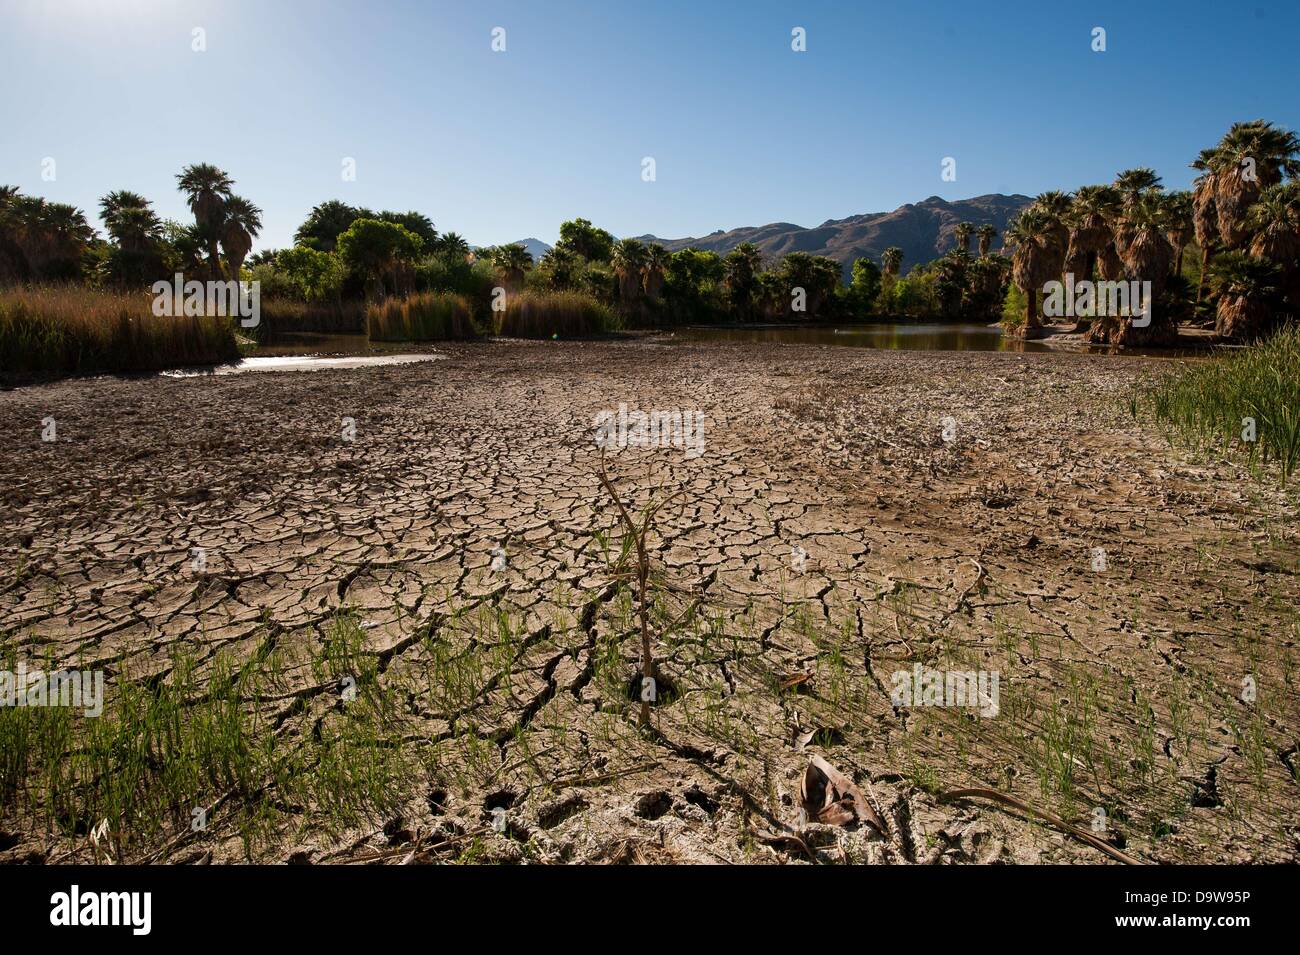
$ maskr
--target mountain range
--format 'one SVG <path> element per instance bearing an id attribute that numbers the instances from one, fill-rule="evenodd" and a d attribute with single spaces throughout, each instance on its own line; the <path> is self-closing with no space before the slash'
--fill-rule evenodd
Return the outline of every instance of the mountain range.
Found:
<path id="1" fill-rule="evenodd" d="M 883 250 L 896 245 L 904 251 L 902 273 L 912 266 L 935 259 L 955 247 L 954 229 L 965 220 L 977 227 L 988 222 L 999 231 L 991 249 L 999 251 L 1008 221 L 1033 200 L 1025 195 L 990 194 L 951 202 L 936 196 L 902 206 L 891 212 L 869 213 L 829 220 L 812 229 L 786 222 L 716 231 L 705 236 L 668 239 L 647 234 L 635 237 L 646 243 L 658 242 L 671 251 L 694 247 L 724 255 L 743 241 L 755 244 L 769 261 L 795 251 L 830 257 L 842 264 L 847 279 L 854 260 L 863 256 L 879 263 Z M 537 261 L 551 246 L 532 237 L 521 241 Z M 977 240 L 972 238 L 971 251 L 977 249 Z"/>

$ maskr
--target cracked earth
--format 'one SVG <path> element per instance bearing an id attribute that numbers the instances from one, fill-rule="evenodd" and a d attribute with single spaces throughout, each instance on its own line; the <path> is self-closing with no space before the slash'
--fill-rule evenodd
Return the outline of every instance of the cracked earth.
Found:
<path id="1" fill-rule="evenodd" d="M 182 647 L 202 673 L 221 656 L 243 663 L 284 652 L 284 672 L 258 702 L 285 743 L 306 746 L 345 717 L 337 673 L 315 666 L 342 614 L 355 623 L 370 679 L 396 692 L 395 739 L 419 755 L 400 782 L 400 807 L 344 827 L 320 823 L 317 806 L 279 799 L 275 836 L 249 849 L 217 808 L 207 832 L 166 834 L 151 851 L 171 861 L 391 861 L 454 858 L 542 862 L 1114 862 L 1072 826 L 1139 861 L 1275 862 L 1300 860 L 1297 652 L 1299 590 L 1294 498 L 1231 463 L 1178 448 L 1127 405 L 1168 363 L 1138 358 L 1058 354 L 892 352 L 803 346 L 689 344 L 661 338 L 615 343 L 496 342 L 439 346 L 440 361 L 342 370 L 262 372 L 219 377 L 74 380 L 0 393 L 0 630 L 18 654 L 106 672 L 110 711 L 116 680 L 167 681 Z M 648 539 L 656 574 L 656 656 L 672 691 L 657 702 L 650 731 L 638 730 L 628 692 L 639 662 L 632 599 L 614 567 L 621 538 L 615 508 L 600 484 L 591 420 L 619 407 L 703 411 L 706 451 L 694 460 L 675 448 L 624 448 L 606 456 L 611 480 L 632 509 L 665 500 Z M 892 674 L 914 667 L 999 673 L 999 712 L 897 705 Z M 800 783 L 813 753 L 854 779 L 886 825 L 826 826 L 801 814 Z M 57 834 L 37 812 L 0 815 L 0 858 L 46 861 L 89 858 L 86 839 Z M 952 791 L 993 789 L 1058 821 L 994 800 Z M 443 672 L 469 653 L 477 662 L 464 681 Z M 44 417 L 56 418 L 58 441 L 40 441 Z"/>

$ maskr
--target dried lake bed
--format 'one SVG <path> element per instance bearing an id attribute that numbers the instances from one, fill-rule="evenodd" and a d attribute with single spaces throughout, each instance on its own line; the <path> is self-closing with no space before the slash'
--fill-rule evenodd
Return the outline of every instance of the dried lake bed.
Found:
<path id="1" fill-rule="evenodd" d="M 121 684 L 162 685 L 185 663 L 201 686 L 234 668 L 268 671 L 244 703 L 285 751 L 311 752 L 353 731 L 357 703 L 339 688 L 359 681 L 387 761 L 366 763 L 386 792 L 346 814 L 274 778 L 243 796 L 259 805 L 257 830 L 224 786 L 195 796 L 213 811 L 204 831 L 187 833 L 188 805 L 138 841 L 129 858 L 322 861 L 371 857 L 419 844 L 493 861 L 644 861 L 1111 862 L 1095 840 L 1140 861 L 1259 862 L 1298 860 L 1297 528 L 1294 498 L 1233 464 L 1176 447 L 1128 404 L 1169 362 L 1060 352 L 898 351 L 658 337 L 626 342 L 445 344 L 420 360 L 249 374 L 71 380 L 1 392 L 0 621 L 11 655 L 106 674 L 108 720 Z M 634 605 L 619 577 L 619 530 L 613 503 L 601 485 L 592 420 L 619 407 L 701 413 L 702 454 L 667 444 L 608 449 L 609 477 L 633 511 L 663 501 L 649 538 L 656 574 L 656 651 L 673 693 L 656 703 L 652 731 L 637 730 L 627 686 L 637 667 Z M 801 817 L 800 784 L 814 754 L 855 780 L 885 824 L 839 826 Z M 6 859 L 92 858 L 85 835 L 65 834 L 28 794 L 0 822 Z M 996 673 L 995 708 L 898 701 L 896 673 Z M 994 790 L 1057 821 L 984 796 L 951 796 L 965 789 Z M 57 440 L 41 441 L 44 419 L 57 422 Z"/>

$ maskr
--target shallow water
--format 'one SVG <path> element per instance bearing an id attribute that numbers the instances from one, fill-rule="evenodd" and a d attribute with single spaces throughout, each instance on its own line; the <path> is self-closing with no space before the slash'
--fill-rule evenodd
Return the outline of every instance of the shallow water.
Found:
<path id="1" fill-rule="evenodd" d="M 1137 357 L 1175 358 L 1204 357 L 1210 353 L 1204 348 L 1177 347 L 1158 349 L 1093 346 L 1079 340 L 1048 342 L 1004 337 L 1000 327 L 966 323 L 903 324 L 897 323 L 866 323 L 860 324 L 801 326 L 694 326 L 678 330 L 676 335 L 687 340 L 771 343 L 794 343 L 897 350 L 1031 352 L 1070 351 L 1094 354 L 1113 354 Z"/>
<path id="2" fill-rule="evenodd" d="M 701 341 L 730 341 L 815 344 L 886 349 L 960 351 L 1049 351 L 1048 346 L 1040 342 L 1004 338 L 1000 328 L 974 324 L 912 324 L 872 323 L 835 326 L 692 327 L 681 330 L 678 337 Z"/>
<path id="3" fill-rule="evenodd" d="M 169 377 L 188 377 L 210 375 L 229 375 L 247 372 L 291 370 L 309 371 L 336 368 L 343 369 L 433 361 L 446 357 L 438 354 L 425 353 L 421 354 L 397 354 L 324 357 L 315 355 L 257 355 L 242 359 L 238 362 L 206 368 L 186 368 L 161 373 Z"/>

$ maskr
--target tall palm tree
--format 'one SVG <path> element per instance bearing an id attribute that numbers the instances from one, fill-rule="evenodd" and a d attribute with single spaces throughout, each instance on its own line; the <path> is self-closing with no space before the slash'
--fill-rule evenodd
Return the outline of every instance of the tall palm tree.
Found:
<path id="1" fill-rule="evenodd" d="M 1054 269 L 1056 241 L 1055 224 L 1049 214 L 1035 204 L 1025 208 L 1008 226 L 1005 239 L 1015 248 L 1012 255 L 1012 280 L 1026 297 L 1026 330 L 1041 327 L 1037 297 L 1044 284 L 1058 272 Z"/>
<path id="2" fill-rule="evenodd" d="M 746 318 L 750 316 L 759 287 L 759 279 L 762 269 L 761 251 L 753 243 L 745 242 L 736 246 L 724 259 L 724 281 L 731 306 L 741 318 Z"/>
<path id="3" fill-rule="evenodd" d="M 185 166 L 177 178 L 179 190 L 187 195 L 190 208 L 207 249 L 211 278 L 219 280 L 223 277 L 219 249 L 226 201 L 231 195 L 234 184 L 228 174 L 212 164 L 199 163 Z"/>
<path id="4" fill-rule="evenodd" d="M 1118 214 L 1113 221 L 1113 228 L 1115 248 L 1121 261 L 1125 254 L 1125 248 L 1132 239 L 1135 231 L 1129 219 L 1130 214 L 1146 194 L 1162 190 L 1161 177 L 1148 167 L 1137 167 L 1121 171 L 1113 183 L 1119 194 L 1121 206 Z"/>
<path id="5" fill-rule="evenodd" d="M 1175 251 L 1164 235 L 1164 206 L 1159 194 L 1147 194 L 1129 212 L 1127 217 L 1133 229 L 1133 234 L 1122 255 L 1128 280 L 1142 282 L 1151 281 L 1152 298 L 1159 297 L 1167 284 Z"/>
<path id="6" fill-rule="evenodd" d="M 109 235 L 122 249 L 134 252 L 145 251 L 161 235 L 161 220 L 153 211 L 148 200 L 136 193 L 124 190 L 111 192 L 102 198 L 100 204 L 100 216 Z"/>
<path id="7" fill-rule="evenodd" d="M 1074 193 L 1067 221 L 1068 229 L 1067 252 L 1063 269 L 1077 280 L 1091 280 L 1102 251 L 1113 243 L 1113 239 L 1110 222 L 1117 213 L 1120 201 L 1118 192 L 1114 187 L 1101 185 L 1083 186 Z"/>
<path id="8" fill-rule="evenodd" d="M 1284 184 L 1275 184 L 1264 190 L 1257 201 L 1249 210 L 1248 225 L 1255 233 L 1249 249 L 1251 255 L 1272 261 L 1281 270 L 1282 288 L 1292 314 L 1300 317 L 1300 180 L 1293 180 Z"/>
<path id="9" fill-rule="evenodd" d="M 1208 279 L 1208 266 L 1210 258 L 1218 244 L 1218 223 L 1215 199 L 1216 193 L 1216 172 L 1218 161 L 1216 149 L 1201 150 L 1197 160 L 1190 165 L 1201 173 L 1194 179 L 1192 197 L 1192 220 L 1195 237 L 1201 252 L 1201 267 L 1196 300 L 1198 306 L 1203 298 Z"/>
<path id="10" fill-rule="evenodd" d="M 892 246 L 885 249 L 882 254 L 882 269 L 885 275 L 890 276 L 897 276 L 903 258 L 903 252 L 901 248 Z"/>
<path id="11" fill-rule="evenodd" d="M 981 258 L 987 255 L 991 248 L 991 243 L 998 236 L 998 231 L 992 224 L 984 223 L 975 231 L 978 238 L 978 251 Z"/>
<path id="12" fill-rule="evenodd" d="M 1219 253 L 1212 261 L 1210 267 L 1211 288 L 1217 296 L 1216 335 L 1248 341 L 1257 337 L 1266 330 L 1274 317 L 1274 305 L 1278 295 L 1280 277 L 1278 267 L 1270 261 L 1235 250 Z"/>
<path id="13" fill-rule="evenodd" d="M 1050 270 L 1050 276 L 1060 278 L 1063 274 L 1069 244 L 1069 228 L 1067 224 L 1072 205 L 1072 199 L 1070 195 L 1057 190 L 1052 190 L 1041 194 L 1035 198 L 1033 205 L 1046 215 L 1050 234 L 1052 240 L 1048 248 L 1048 263 L 1043 267 Z"/>
<path id="14" fill-rule="evenodd" d="M 1211 167 L 1214 171 L 1214 199 L 1220 241 L 1225 249 L 1240 249 L 1250 238 L 1247 223 L 1249 210 L 1264 189 L 1282 181 L 1284 174 L 1294 177 L 1300 173 L 1300 143 L 1295 134 L 1262 120 L 1235 123 L 1211 152 Z"/>
<path id="15" fill-rule="evenodd" d="M 645 245 L 636 239 L 626 238 L 614 243 L 610 260 L 618 280 L 620 300 L 631 302 L 640 297 L 642 286 L 642 274 L 646 261 L 647 252 Z"/>
<path id="16" fill-rule="evenodd" d="M 970 240 L 975 228 L 973 224 L 969 222 L 960 222 L 956 227 L 955 231 L 956 247 L 963 252 L 969 253 Z"/>
<path id="17" fill-rule="evenodd" d="M 647 296 L 651 299 L 656 301 L 660 298 L 665 280 L 665 275 L 671 255 L 660 243 L 652 243 L 646 248 L 644 268 L 644 285 Z"/>
<path id="18" fill-rule="evenodd" d="M 243 197 L 232 195 L 225 202 L 221 244 L 225 252 L 231 279 L 238 282 L 242 265 L 252 246 L 252 240 L 261 232 L 261 210 Z"/>
<path id="19" fill-rule="evenodd" d="M 1193 216 L 1194 212 L 1192 194 L 1186 191 L 1175 191 L 1158 195 L 1156 208 L 1164 236 L 1174 254 L 1171 264 L 1171 275 L 1181 275 L 1185 247 L 1191 240 L 1194 234 Z"/>

